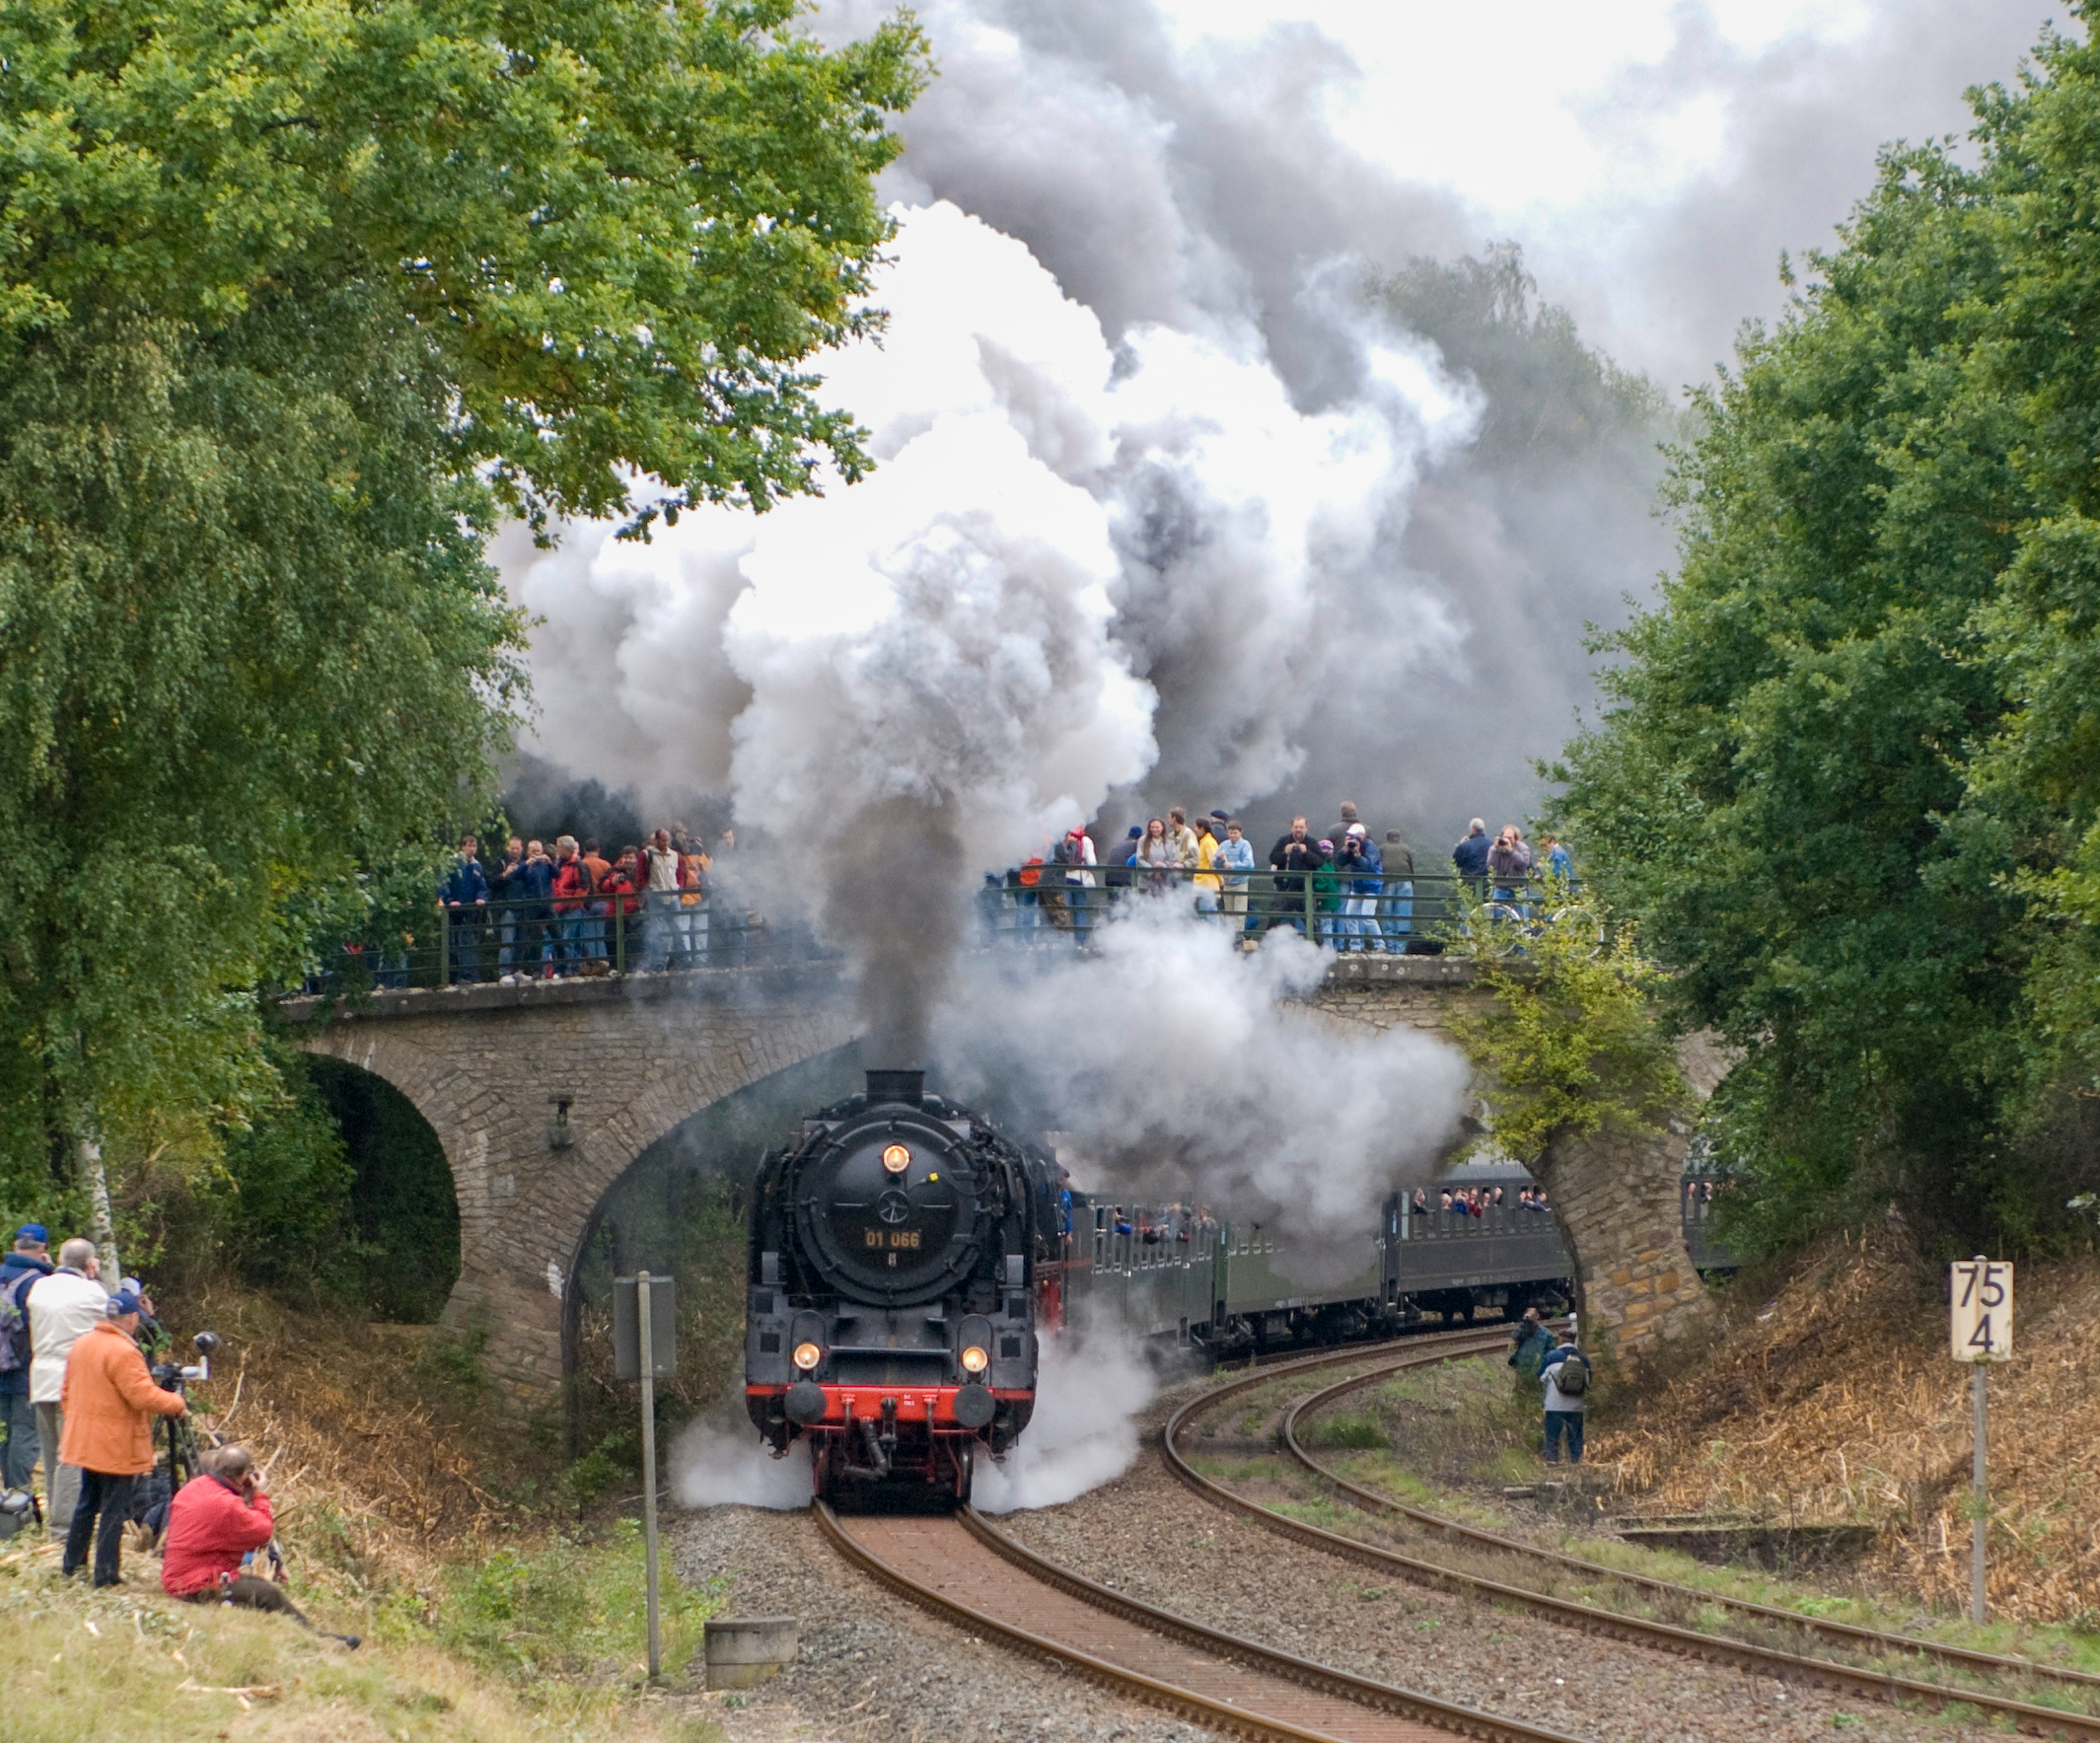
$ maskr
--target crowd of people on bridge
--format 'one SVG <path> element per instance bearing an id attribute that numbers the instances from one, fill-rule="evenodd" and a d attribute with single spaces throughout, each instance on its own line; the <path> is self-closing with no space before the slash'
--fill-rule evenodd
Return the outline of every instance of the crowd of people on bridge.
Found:
<path id="1" fill-rule="evenodd" d="M 1018 930 L 1045 926 L 1084 934 L 1126 890 L 1157 897 L 1186 891 L 1198 914 L 1218 916 L 1252 944 L 1267 929 L 1288 928 L 1340 953 L 1405 954 L 1415 941 L 1415 856 L 1399 829 L 1376 833 L 1362 821 L 1354 802 L 1343 800 L 1330 833 L 1318 835 L 1300 815 L 1261 860 L 1241 822 L 1220 809 L 1193 817 L 1183 806 L 1129 827 L 1124 839 L 1105 856 L 1085 829 L 1077 827 L 992 886 L 1003 887 Z M 1479 818 L 1450 853 L 1455 876 L 1487 900 L 1523 903 L 1530 883 L 1543 877 L 1572 888 L 1573 868 L 1568 849 L 1552 835 L 1541 836 L 1536 853 L 1520 826 L 1510 823 L 1492 839 Z M 1262 898 L 1253 901 L 1256 873 L 1269 873 Z"/>
<path id="2" fill-rule="evenodd" d="M 606 974 L 616 959 L 649 971 L 710 960 L 713 884 L 716 863 L 699 835 L 674 823 L 606 859 L 598 838 L 558 835 L 550 852 L 543 840 L 510 836 L 499 859 L 484 865 L 477 836 L 465 835 L 437 891 L 444 910 L 448 977 L 454 983 L 477 981 L 488 969 L 500 982 Z M 727 961 L 742 927 L 731 925 L 714 953 Z M 735 831 L 723 831 L 716 853 L 736 852 Z"/>
<path id="3" fill-rule="evenodd" d="M 1248 949 L 1269 930 L 1290 929 L 1338 953 L 1398 954 L 1435 949 L 1418 922 L 1415 852 L 1398 829 L 1374 831 L 1345 800 L 1334 824 L 1318 835 L 1302 815 L 1261 855 L 1239 820 L 1219 809 L 1193 815 L 1183 806 L 1133 826 L 1114 848 L 1103 852 L 1085 827 L 1076 827 L 1005 875 L 986 875 L 986 923 L 993 932 L 1061 931 L 1083 943 L 1118 904 L 1132 897 L 1177 898 L 1233 929 Z M 486 857 L 475 835 L 464 835 L 438 887 L 444 975 L 451 983 L 597 976 L 621 968 L 649 971 L 742 961 L 754 916 L 721 910 L 717 872 L 736 850 L 735 831 L 724 829 L 713 848 L 680 822 L 607 854 L 597 836 L 512 837 Z M 1454 878 L 1486 900 L 1524 905 L 1529 885 L 1548 878 L 1571 889 L 1573 866 L 1566 847 L 1548 834 L 1534 846 L 1515 823 L 1491 836 L 1476 818 L 1449 855 Z M 410 977 L 407 952 L 384 953 L 375 979 L 382 987 L 406 985 Z"/>

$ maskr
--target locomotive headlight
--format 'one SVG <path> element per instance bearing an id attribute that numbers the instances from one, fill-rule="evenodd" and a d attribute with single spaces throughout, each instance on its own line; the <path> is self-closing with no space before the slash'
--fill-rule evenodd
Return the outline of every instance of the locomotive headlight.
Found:
<path id="1" fill-rule="evenodd" d="M 905 1144 L 891 1144 L 882 1151 L 882 1163 L 886 1170 L 894 1175 L 901 1175 L 906 1170 L 911 1159 L 911 1153 Z"/>
<path id="2" fill-rule="evenodd" d="M 960 1356 L 962 1366 L 970 1373 L 974 1375 L 981 1374 L 987 1366 L 989 1358 L 986 1349 L 977 1344 L 964 1347 Z"/>
<path id="3" fill-rule="evenodd" d="M 822 1348 L 814 1342 L 805 1342 L 796 1346 L 793 1352 L 792 1359 L 795 1366 L 805 1372 L 814 1369 L 822 1360 Z"/>

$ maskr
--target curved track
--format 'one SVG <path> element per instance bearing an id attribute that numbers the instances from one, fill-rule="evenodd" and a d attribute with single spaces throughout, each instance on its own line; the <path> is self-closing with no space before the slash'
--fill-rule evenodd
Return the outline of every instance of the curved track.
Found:
<path id="1" fill-rule="evenodd" d="M 1715 1663 L 1891 1702 L 1916 1701 L 1935 1707 L 1961 1703 L 2007 1720 L 2032 1735 L 2100 1739 L 2100 1717 L 1705 1634 L 1523 1588 L 1428 1561 L 1304 1523 L 1245 1498 L 1195 1469 L 1176 1442 L 1187 1422 L 1291 1370 L 1261 1371 L 1194 1399 L 1169 1419 L 1162 1450 L 1170 1469 L 1199 1494 L 1296 1541 L 1418 1580 L 1528 1608 L 1569 1626 Z M 1687 1596 L 1699 1606 L 1751 1617 L 1856 1650 L 1930 1657 L 1941 1663 L 1994 1675 L 2019 1676 L 2084 1692 L 2100 1678 L 1906 1638 L 1713 1595 L 1548 1552 L 1409 1506 L 1340 1479 L 1311 1458 L 1295 1438 L 1295 1426 L 1305 1414 L 1352 1391 L 1417 1366 L 1503 1349 L 1506 1338 L 1500 1331 L 1446 1337 L 1301 1400 L 1285 1414 L 1283 1443 L 1288 1455 L 1369 1510 L 1403 1515 L 1429 1528 L 1478 1542 L 1507 1556 L 1613 1580 L 1654 1593 Z M 1300 1364 L 1309 1369 L 1353 1359 L 1346 1354 Z"/>
<path id="2" fill-rule="evenodd" d="M 1563 1734 L 1360 1678 L 1221 1633 L 1103 1587 L 1032 1553 L 969 1508 L 954 1516 L 840 1517 L 822 1501 L 813 1504 L 820 1529 L 842 1555 L 903 1596 L 979 1635 L 990 1635 L 1086 1674 L 1104 1685 L 1209 1728 L 1262 1743 L 1438 1743 L 1455 1735 L 1494 1743 L 1577 1743 Z"/>

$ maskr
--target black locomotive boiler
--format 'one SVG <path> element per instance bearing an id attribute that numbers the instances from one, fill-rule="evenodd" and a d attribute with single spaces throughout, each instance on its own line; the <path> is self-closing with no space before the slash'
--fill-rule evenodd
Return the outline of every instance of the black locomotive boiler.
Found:
<path id="1" fill-rule="evenodd" d="M 978 1455 L 1002 1456 L 1027 1426 L 1035 1402 L 1039 1332 L 1052 1331 L 1062 1315 L 1064 1254 L 1058 1174 L 1051 1158 L 1016 1145 L 968 1109 L 926 1092 L 918 1070 L 869 1070 L 865 1092 L 807 1118 L 791 1145 L 763 1157 L 755 1183 L 748 1282 L 746 1396 L 751 1419 L 779 1455 L 800 1438 L 810 1442 L 816 1491 L 829 1496 L 849 1486 L 914 1486 L 967 1498 Z"/>

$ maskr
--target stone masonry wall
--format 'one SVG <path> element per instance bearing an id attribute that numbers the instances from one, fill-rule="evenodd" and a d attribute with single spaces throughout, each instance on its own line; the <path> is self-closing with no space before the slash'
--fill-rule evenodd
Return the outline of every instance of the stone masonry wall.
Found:
<path id="1" fill-rule="evenodd" d="M 806 967 L 380 993 L 365 1008 L 337 1013 L 306 1045 L 382 1076 L 404 1094 L 436 1130 L 452 1168 L 462 1220 L 462 1269 L 443 1318 L 458 1329 L 486 1314 L 489 1365 L 521 1402 L 543 1402 L 560 1387 L 562 1291 L 601 1197 L 647 1146 L 716 1100 L 852 1040 L 856 1030 L 849 990 L 832 965 Z M 1677 1193 L 1685 1137 L 1679 1131 L 1654 1141 L 1603 1140 L 1557 1151 L 1539 1163 L 1577 1260 L 1585 1335 L 1626 1365 L 1704 1311 L 1703 1295 L 1682 1241 Z M 1340 958 L 1306 1002 L 1328 1022 L 1442 1033 L 1452 1003 L 1481 1001 L 1468 964 L 1435 957 Z M 567 1146 L 548 1138 L 557 1097 L 569 1099 Z M 320 1013 L 296 1002 L 285 1013 L 294 1020 Z"/>
<path id="2" fill-rule="evenodd" d="M 1665 1344 L 1703 1322 L 1713 1310 L 1683 1240 L 1680 1182 L 1690 1129 L 1683 1122 L 1674 1120 L 1666 1130 L 1652 1137 L 1610 1134 L 1556 1144 L 1532 1167 L 1549 1191 L 1577 1257 L 1581 1333 L 1591 1352 L 1629 1373 Z"/>
<path id="3" fill-rule="evenodd" d="M 1705 1318 L 1711 1310 L 1683 1239 L 1679 1187 L 1690 1127 L 1674 1121 L 1668 1130 L 1650 1137 L 1605 1136 L 1554 1146 L 1531 1166 L 1549 1193 L 1574 1259 L 1583 1341 L 1624 1371 Z M 1484 1002 L 1466 963 L 1433 958 L 1342 958 L 1309 1002 L 1331 1020 L 1388 1028 L 1399 1022 L 1440 1035 L 1451 1007 Z M 1709 1093 L 1728 1063 L 1706 1036 L 1687 1041 L 1681 1061 L 1697 1093 Z"/>
<path id="4" fill-rule="evenodd" d="M 586 1228 L 604 1193 L 645 1148 L 697 1111 L 755 1081 L 851 1041 L 855 1032 L 851 1004 L 832 970 L 743 971 L 504 987 L 495 985 L 380 994 L 371 1009 L 338 1015 L 308 1046 L 388 1079 L 420 1111 L 442 1141 L 454 1178 L 461 1218 L 462 1270 L 442 1317 L 456 1330 L 486 1314 L 488 1366 L 522 1402 L 543 1401 L 561 1385 L 562 1297 Z M 556 1148 L 548 1136 L 559 1097 L 569 1098 L 567 1146 Z"/>

